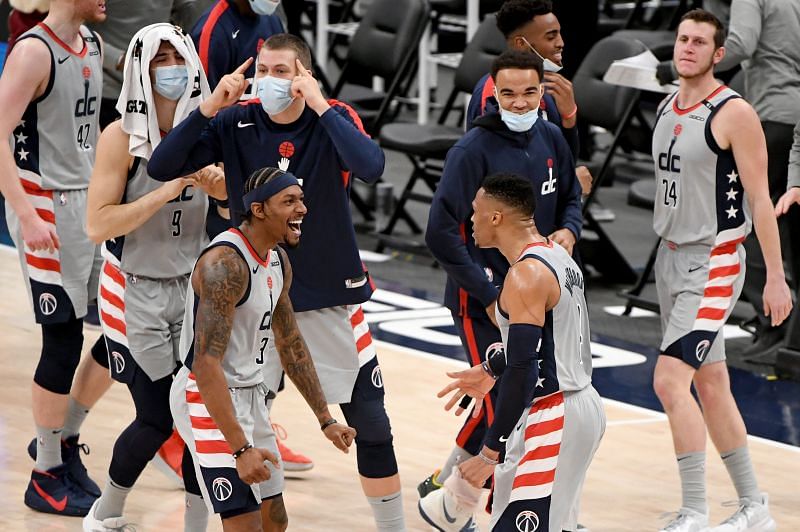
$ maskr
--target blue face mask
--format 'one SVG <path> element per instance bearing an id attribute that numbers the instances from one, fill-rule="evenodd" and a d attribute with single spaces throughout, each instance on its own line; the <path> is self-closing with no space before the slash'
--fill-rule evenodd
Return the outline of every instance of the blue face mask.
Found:
<path id="1" fill-rule="evenodd" d="M 277 8 L 280 2 L 279 0 L 249 0 L 250 7 L 256 14 L 261 15 L 272 15 Z"/>
<path id="2" fill-rule="evenodd" d="M 283 79 L 270 76 L 266 76 L 255 81 L 255 94 L 260 100 L 263 109 L 269 115 L 275 115 L 280 113 L 287 109 L 295 99 L 291 95 L 291 88 L 292 80 L 288 79 Z"/>
<path id="3" fill-rule="evenodd" d="M 185 93 L 188 83 L 188 71 L 185 65 L 160 66 L 155 69 L 155 79 L 153 83 L 153 87 L 156 92 L 165 98 L 171 100 L 178 100 Z"/>
<path id="4" fill-rule="evenodd" d="M 527 132 L 533 127 L 538 118 L 538 110 L 534 109 L 523 114 L 518 114 L 501 108 L 500 111 L 501 119 L 512 132 Z"/>

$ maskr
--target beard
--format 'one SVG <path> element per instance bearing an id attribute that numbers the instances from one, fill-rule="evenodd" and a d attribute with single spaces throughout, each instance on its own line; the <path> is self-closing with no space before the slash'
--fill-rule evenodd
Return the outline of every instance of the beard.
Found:
<path id="1" fill-rule="evenodd" d="M 708 64 L 703 67 L 697 72 L 692 74 L 686 75 L 681 73 L 676 64 L 675 68 L 678 73 L 679 78 L 690 80 L 700 78 L 706 75 L 710 71 L 712 70 L 714 66 L 713 57 L 709 60 Z"/>

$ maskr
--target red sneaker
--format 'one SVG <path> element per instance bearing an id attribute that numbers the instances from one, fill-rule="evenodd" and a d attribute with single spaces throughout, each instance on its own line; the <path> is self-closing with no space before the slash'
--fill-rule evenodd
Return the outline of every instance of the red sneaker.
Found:
<path id="1" fill-rule="evenodd" d="M 312 460 L 304 455 L 293 451 L 281 442 L 287 438 L 287 433 L 284 427 L 273 422 L 272 427 L 276 434 L 277 445 L 283 462 L 284 470 L 288 472 L 297 472 L 306 471 L 312 469 L 314 465 Z"/>
<path id="2" fill-rule="evenodd" d="M 182 474 L 182 462 L 185 444 L 176 430 L 175 429 L 169 439 L 163 444 L 151 461 L 156 468 L 183 490 L 184 484 Z"/>

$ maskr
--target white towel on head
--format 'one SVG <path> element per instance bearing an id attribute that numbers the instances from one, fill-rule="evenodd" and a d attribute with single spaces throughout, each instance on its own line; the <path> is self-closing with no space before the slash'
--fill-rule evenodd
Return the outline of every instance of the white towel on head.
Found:
<path id="1" fill-rule="evenodd" d="M 167 23 L 157 23 L 145 27 L 138 31 L 131 40 L 126 55 L 123 76 L 123 84 L 116 108 L 122 116 L 122 130 L 129 135 L 129 151 L 131 155 L 143 158 L 148 160 L 161 140 L 161 133 L 159 128 L 154 104 L 149 65 L 156 54 L 162 41 L 170 42 L 184 59 L 189 74 L 187 88 L 178 102 L 172 126 L 177 125 L 199 106 L 200 102 L 211 94 L 206 76 L 191 38 L 178 27 Z"/>

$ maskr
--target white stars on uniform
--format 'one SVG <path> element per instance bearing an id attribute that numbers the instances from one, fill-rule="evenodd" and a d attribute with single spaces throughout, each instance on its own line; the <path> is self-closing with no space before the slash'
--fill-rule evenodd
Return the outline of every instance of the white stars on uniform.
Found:
<path id="1" fill-rule="evenodd" d="M 734 218 L 737 216 L 738 210 L 732 206 L 724 212 L 728 213 L 728 218 Z"/>
<path id="2" fill-rule="evenodd" d="M 20 149 L 17 153 L 18 156 L 21 162 L 23 160 L 27 161 L 27 157 L 29 153 L 22 148 L 20 148 Z"/>
<path id="3" fill-rule="evenodd" d="M 16 142 L 19 144 L 24 144 L 29 136 L 25 135 L 23 132 L 19 132 L 21 133 L 16 134 Z"/>
<path id="4" fill-rule="evenodd" d="M 537 377 L 537 380 L 536 387 L 544 388 L 544 384 L 545 378 L 541 377 Z"/>
<path id="5" fill-rule="evenodd" d="M 736 202 L 739 191 L 734 183 L 738 184 L 739 175 L 734 168 L 730 173 L 726 175 L 731 185 L 730 189 L 726 193 L 726 200 L 732 202 Z M 727 219 L 734 219 L 737 217 L 739 210 L 732 205 L 724 211 L 727 215 Z"/>
<path id="6" fill-rule="evenodd" d="M 726 194 L 728 200 L 731 201 L 735 201 L 738 193 L 735 189 L 731 188 Z"/>
<path id="7" fill-rule="evenodd" d="M 729 183 L 734 183 L 738 181 L 738 175 L 736 171 L 735 170 L 731 170 L 733 171 L 729 174 L 727 174 L 727 176 L 729 179 Z"/>

